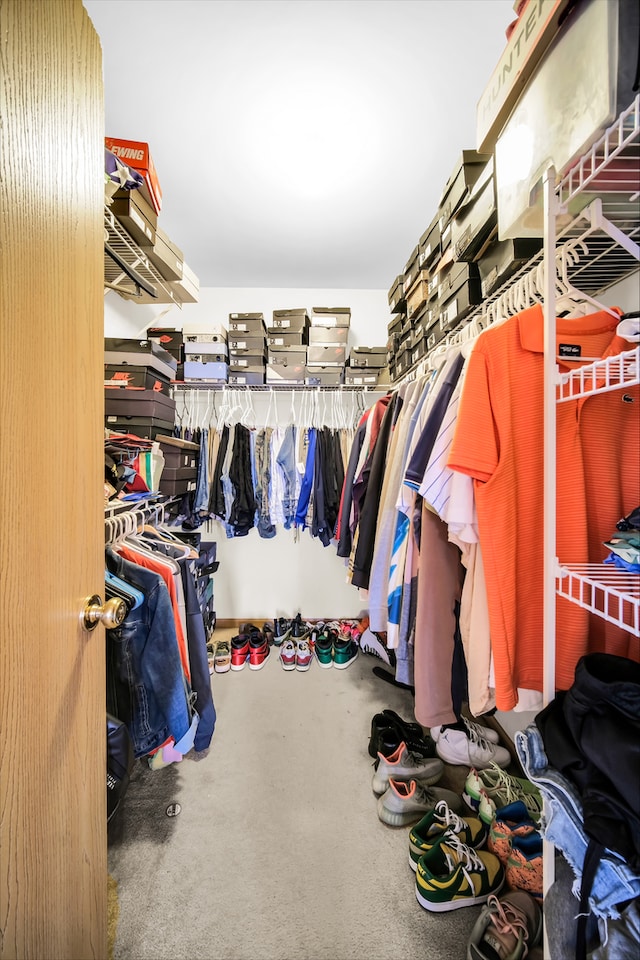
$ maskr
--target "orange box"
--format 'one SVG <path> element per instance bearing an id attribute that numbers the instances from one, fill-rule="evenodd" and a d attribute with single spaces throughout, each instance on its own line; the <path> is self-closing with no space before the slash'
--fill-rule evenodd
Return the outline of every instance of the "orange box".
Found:
<path id="1" fill-rule="evenodd" d="M 124 163 L 143 175 L 145 183 L 140 189 L 141 193 L 153 208 L 158 215 L 162 205 L 162 193 L 148 143 L 105 137 L 105 147 L 116 155 Z"/>

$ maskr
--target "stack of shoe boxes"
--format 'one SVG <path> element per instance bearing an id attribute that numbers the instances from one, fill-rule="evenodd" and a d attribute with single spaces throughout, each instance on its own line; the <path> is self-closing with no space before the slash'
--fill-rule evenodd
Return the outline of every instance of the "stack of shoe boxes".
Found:
<path id="1" fill-rule="evenodd" d="M 273 310 L 271 323 L 267 329 L 267 358 L 266 383 L 301 385 L 305 384 L 305 371 L 309 338 L 309 318 L 306 308 Z"/>
<path id="2" fill-rule="evenodd" d="M 175 377 L 177 360 L 154 340 L 139 340 L 107 338 L 105 342 L 105 426 L 112 431 L 130 434 L 151 439 L 172 434 L 175 421 L 175 402 L 170 395 L 170 384 Z"/>
<path id="3" fill-rule="evenodd" d="M 396 278 L 389 292 L 390 311 L 395 315 L 388 327 L 389 370 L 392 380 L 397 380 L 420 361 L 446 336 L 460 327 L 477 306 L 540 250 L 541 239 L 497 240 L 498 212 L 493 157 L 465 149 L 444 187 L 436 214 L 410 255 L 403 274 Z"/>
<path id="4" fill-rule="evenodd" d="M 170 436 L 158 438 L 160 449 L 164 457 L 164 464 L 159 485 L 160 492 L 168 496 L 180 496 L 195 491 L 197 482 L 199 445 L 191 442 Z"/>
<path id="5" fill-rule="evenodd" d="M 344 382 L 344 378 L 351 313 L 350 307 L 313 307 L 311 317 L 311 325 L 309 329 L 309 343 L 305 379 L 306 385 L 317 386 L 336 386 Z"/>
<path id="6" fill-rule="evenodd" d="M 400 274 L 395 280 L 389 291 L 388 298 L 390 311 L 393 317 L 388 326 L 387 359 L 390 377 L 392 381 L 397 379 L 403 371 L 403 361 L 404 347 L 402 343 L 402 329 L 406 319 L 406 301 L 404 297 L 404 275 Z"/>
<path id="7" fill-rule="evenodd" d="M 266 339 L 266 330 L 263 313 L 230 313 L 229 318 L 229 332 L 228 336 L 229 358 L 228 383 L 236 385 L 264 385 L 267 352 Z"/>
<path id="8" fill-rule="evenodd" d="M 215 325 L 210 332 L 202 333 L 193 333 L 186 335 L 184 347 L 185 353 L 184 376 L 185 382 L 201 382 L 224 383 L 228 382 L 229 364 L 228 335 L 226 329 L 219 325 Z"/>
<path id="9" fill-rule="evenodd" d="M 382 346 L 362 347 L 351 347 L 348 363 L 345 369 L 345 384 L 375 387 L 380 382 L 386 382 L 388 378 L 387 369 L 387 345 Z"/>

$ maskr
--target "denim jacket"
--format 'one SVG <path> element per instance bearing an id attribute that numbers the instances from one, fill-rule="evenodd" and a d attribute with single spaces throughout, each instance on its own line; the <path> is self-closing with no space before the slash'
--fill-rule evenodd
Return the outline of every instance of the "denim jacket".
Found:
<path id="1" fill-rule="evenodd" d="M 572 868 L 576 878 L 573 887 L 573 893 L 579 901 L 582 871 L 588 840 L 583 828 L 582 804 L 576 789 L 562 774 L 549 765 L 541 735 L 536 725 L 532 723 L 523 731 L 516 732 L 514 741 L 517 753 L 527 777 L 539 788 L 544 800 L 544 812 L 541 824 L 541 832 L 545 838 L 561 851 Z M 620 918 L 618 905 L 640 896 L 640 876 L 635 873 L 615 854 L 611 853 L 603 857 L 596 872 L 589 901 L 593 913 L 599 917 Z"/>
<path id="2" fill-rule="evenodd" d="M 135 756 L 140 757 L 150 753 L 172 736 L 177 743 L 186 733 L 191 725 L 191 694 L 181 664 L 171 603 L 165 583 L 157 573 L 127 561 L 108 548 L 106 554 L 108 569 L 143 592 L 145 601 L 135 610 L 131 610 L 119 628 L 107 632 L 107 654 L 108 710 L 127 724 L 133 743 Z"/>

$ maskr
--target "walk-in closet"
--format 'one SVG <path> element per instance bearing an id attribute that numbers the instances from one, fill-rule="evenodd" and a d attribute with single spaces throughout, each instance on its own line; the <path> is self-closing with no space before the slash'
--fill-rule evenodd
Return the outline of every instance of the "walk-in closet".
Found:
<path id="1" fill-rule="evenodd" d="M 0 960 L 618 960 L 638 960 L 640 939 L 640 20 L 635 0 L 0 0 L 2 59 L 0 143 L 2 478 L 0 721 Z"/>

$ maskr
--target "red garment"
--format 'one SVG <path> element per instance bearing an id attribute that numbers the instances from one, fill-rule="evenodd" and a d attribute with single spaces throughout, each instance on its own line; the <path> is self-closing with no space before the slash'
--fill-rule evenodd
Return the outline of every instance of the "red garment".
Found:
<path id="1" fill-rule="evenodd" d="M 176 587 L 173 576 L 167 565 L 145 554 L 137 552 L 134 548 L 124 544 L 119 544 L 115 549 L 125 559 L 158 573 L 167 585 L 171 602 L 175 624 L 181 662 L 186 679 L 190 684 L 191 680 L 187 646 L 179 610 Z"/>

